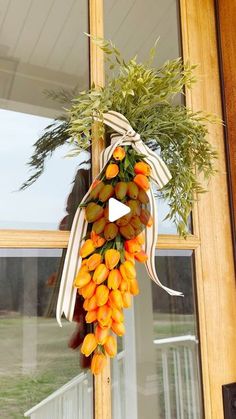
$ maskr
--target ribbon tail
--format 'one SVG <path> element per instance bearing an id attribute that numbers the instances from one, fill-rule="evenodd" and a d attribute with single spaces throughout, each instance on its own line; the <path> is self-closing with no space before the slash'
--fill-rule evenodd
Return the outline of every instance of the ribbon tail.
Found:
<path id="1" fill-rule="evenodd" d="M 81 246 L 83 237 L 87 234 L 87 226 L 88 224 L 84 216 L 84 209 L 79 206 L 74 217 L 72 226 L 66 255 L 61 279 L 56 312 L 56 318 L 60 327 L 62 327 L 61 318 L 64 313 L 67 320 L 72 322 L 73 318 L 77 290 L 73 285 L 75 277 L 81 265 L 81 259 L 79 255 L 79 247 Z M 120 137 L 115 143 L 105 149 L 101 154 L 100 166 L 101 170 L 95 180 L 99 178 L 103 169 L 111 157 L 113 152 L 116 147 L 123 140 Z M 89 196 L 92 186 L 82 200 L 81 203 L 85 202 Z"/>
<path id="2" fill-rule="evenodd" d="M 81 243 L 82 236 L 83 238 L 86 233 L 87 229 L 87 222 L 84 218 L 84 211 L 82 207 L 78 207 L 73 222 L 71 231 L 66 255 L 62 274 L 58 298 L 57 305 L 56 314 L 57 322 L 62 328 L 61 319 L 63 312 L 66 318 L 71 322 L 73 319 L 74 309 L 76 297 L 77 289 L 73 287 L 74 279 L 79 268 L 81 263 L 81 259 L 78 252 L 79 246 Z"/>
<path id="3" fill-rule="evenodd" d="M 183 292 L 176 291 L 165 286 L 161 283 L 156 273 L 155 261 L 156 251 L 157 226 L 157 212 L 155 199 L 152 190 L 148 190 L 148 195 L 150 203 L 150 211 L 153 217 L 153 226 L 146 228 L 145 251 L 149 257 L 146 263 L 145 263 L 147 271 L 151 279 L 159 286 L 163 289 L 169 294 L 173 296 L 183 296 Z"/>

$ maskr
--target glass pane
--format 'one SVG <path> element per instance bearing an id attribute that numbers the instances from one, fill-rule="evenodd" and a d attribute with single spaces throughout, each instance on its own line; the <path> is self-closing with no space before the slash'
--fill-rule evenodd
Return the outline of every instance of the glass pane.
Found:
<path id="1" fill-rule="evenodd" d="M 33 152 L 33 145 L 54 118 L 62 115 L 63 109 L 67 104 L 51 98 L 46 92 L 51 91 L 55 92 L 64 91 L 70 96 L 74 90 L 82 90 L 89 87 L 89 65 L 88 38 L 83 34 L 88 31 L 88 5 L 86 0 L 68 0 L 64 2 L 59 0 L 44 0 L 40 2 L 28 0 L 16 1 L 7 0 L 0 3 L 1 48 L 0 69 L 0 116 L 1 132 L 0 145 L 1 149 L 0 166 L 1 190 L 0 228 L 35 229 L 57 229 L 62 219 L 67 213 L 66 209 L 67 199 L 77 172 L 79 163 L 89 156 L 83 156 L 79 159 L 63 157 L 69 152 L 68 147 L 61 147 L 46 164 L 47 168 L 41 178 L 28 189 L 22 192 L 16 192 L 20 187 L 32 174 L 26 164 Z"/>
<path id="2" fill-rule="evenodd" d="M 169 60 L 181 57 L 182 53 L 181 48 L 181 41 L 179 15 L 179 5 L 178 1 L 154 0 L 148 0 L 144 2 L 141 0 L 112 0 L 105 0 L 105 11 L 105 38 L 111 40 L 119 49 L 126 60 L 138 54 L 138 60 L 145 62 L 149 57 L 149 51 L 154 45 L 155 41 L 159 38 L 157 50 L 153 65 L 158 66 Z M 169 210 L 168 203 L 163 201 L 160 197 L 157 200 L 158 205 L 159 223 L 159 234 L 176 234 L 177 230 L 176 226 L 168 220 L 164 220 Z M 183 99 L 180 95 L 175 98 L 175 104 L 181 103 Z M 191 222 L 189 222 L 189 233 L 191 230 Z"/>
<path id="3" fill-rule="evenodd" d="M 74 324 L 65 321 L 61 329 L 55 321 L 55 308 L 57 299 L 58 281 L 65 253 L 60 250 L 32 249 L 1 249 L 0 254 L 0 357 L 1 361 L 0 370 L 1 377 L 0 384 L 0 413 L 1 419 L 16 419 L 24 417 L 24 413 L 28 412 L 26 417 L 49 419 L 55 418 L 59 419 L 63 417 L 63 410 L 71 418 L 85 418 L 92 419 L 92 387 L 91 374 L 87 375 L 86 371 L 83 367 L 83 361 L 78 352 L 68 348 L 68 341 L 75 328 Z M 72 415 L 72 411 L 78 412 L 79 417 Z"/>
<path id="4" fill-rule="evenodd" d="M 171 297 L 156 285 L 148 277 L 144 267 L 138 269 L 138 276 L 140 287 L 140 295 L 134 298 L 134 307 L 126 312 L 126 334 L 123 340 L 123 347 L 120 351 L 117 359 L 113 360 L 113 378 L 114 382 L 113 403 L 113 414 L 115 419 L 140 419 L 144 418 L 149 419 L 195 418 L 202 419 L 203 415 L 201 393 L 201 383 L 199 363 L 199 342 L 195 304 L 193 258 L 192 251 L 158 251 L 156 259 L 157 272 L 162 283 L 170 287 L 184 292 L 184 297 Z"/>

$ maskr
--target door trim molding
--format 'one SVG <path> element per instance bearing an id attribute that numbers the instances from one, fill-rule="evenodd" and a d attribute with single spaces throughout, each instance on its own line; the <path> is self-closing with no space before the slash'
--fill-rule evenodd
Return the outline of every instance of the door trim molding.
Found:
<path id="1" fill-rule="evenodd" d="M 208 193 L 201 196 L 195 205 L 193 217 L 194 233 L 201 239 L 201 244 L 196 250 L 196 281 L 198 304 L 201 355 L 205 417 L 210 419 L 223 419 L 222 390 L 222 385 L 236 380 L 236 336 L 235 332 L 236 318 L 236 301 L 234 268 L 227 179 L 224 142 L 224 135 L 222 126 L 209 124 L 209 140 L 218 152 L 217 173 L 210 183 Z M 184 61 L 188 60 L 193 64 L 199 63 L 197 74 L 198 81 L 191 91 L 186 92 L 187 105 L 195 111 L 201 110 L 216 114 L 222 119 L 221 98 L 215 16 L 215 5 L 213 0 L 180 0 Z"/>
<path id="2" fill-rule="evenodd" d="M 107 355 L 107 362 L 106 366 L 100 374 L 94 377 L 94 409 L 95 419 L 111 419 L 112 415 L 111 410 L 111 380 L 110 359 Z M 94 83 L 95 87 L 103 87 L 105 82 L 104 61 L 104 53 L 90 38 L 90 76 L 91 84 Z M 104 37 L 104 26 L 103 0 L 89 0 L 90 36 L 102 38 Z M 99 165 L 101 152 L 104 147 L 104 138 L 98 138 L 97 124 L 92 127 L 92 178 L 95 178 L 99 173 L 100 169 Z"/>

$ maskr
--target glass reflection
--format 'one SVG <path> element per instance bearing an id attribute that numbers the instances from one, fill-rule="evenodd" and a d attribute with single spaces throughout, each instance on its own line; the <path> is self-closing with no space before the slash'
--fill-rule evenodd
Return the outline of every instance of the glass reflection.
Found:
<path id="1" fill-rule="evenodd" d="M 84 0 L 69 0 L 65 2 L 58 0 L 38 2 L 34 1 L 19 1 L 0 2 L 0 23 L 1 45 L 0 72 L 0 114 L 1 134 L 0 145 L 1 149 L 0 162 L 1 194 L 0 219 L 0 229 L 56 229 L 61 228 L 61 221 L 67 214 L 67 198 L 73 187 L 73 183 L 77 173 L 79 164 L 88 157 L 83 155 L 77 159 L 64 158 L 69 151 L 67 147 L 62 147 L 55 152 L 51 160 L 46 163 L 47 167 L 41 178 L 31 187 L 23 192 L 16 192 L 32 173 L 26 164 L 29 160 L 33 152 L 33 145 L 53 119 L 62 116 L 63 108 L 68 106 L 67 100 L 62 101 L 62 96 L 70 99 L 76 91 L 85 89 L 89 87 L 89 62 L 88 39 L 83 33 L 88 31 L 88 2 Z M 66 222 L 62 222 L 63 228 L 67 227 L 68 216 Z M 54 93 L 49 96 L 49 91 Z"/>
<path id="2" fill-rule="evenodd" d="M 159 37 L 156 54 L 153 61 L 153 66 L 160 66 L 169 60 L 181 57 L 182 53 L 179 14 L 179 2 L 175 0 L 148 0 L 144 2 L 141 0 L 105 0 L 104 4 L 105 34 L 105 38 L 111 40 L 118 48 L 125 59 L 129 59 L 137 55 L 139 61 L 144 62 L 149 59 L 149 53 L 155 42 Z M 168 203 L 159 196 L 157 197 L 158 212 L 159 234 L 177 234 L 177 229 L 174 223 L 169 220 L 164 220 L 169 210 Z M 179 104 L 183 102 L 183 97 L 177 95 L 174 99 L 174 103 Z M 191 219 L 189 222 L 189 232 L 191 232 Z M 107 68 L 107 74 L 109 77 L 109 68 Z"/>
<path id="3" fill-rule="evenodd" d="M 123 346 L 120 350 L 118 358 L 113 361 L 113 379 L 114 383 L 113 402 L 113 414 L 115 419 L 127 418 L 138 419 L 144 418 L 149 419 L 158 418 L 162 419 L 183 418 L 189 419 L 196 418 L 203 418 L 201 394 L 201 383 L 199 363 L 199 349 L 194 289 L 193 258 L 192 251 L 158 251 L 156 259 L 157 272 L 162 283 L 172 288 L 183 291 L 185 298 L 169 296 L 149 279 L 143 266 L 137 271 L 140 287 L 140 295 L 134 298 L 134 309 L 127 310 L 126 323 L 127 332 L 123 340 Z"/>
<path id="4" fill-rule="evenodd" d="M 86 372 L 83 367 L 83 361 L 78 351 L 73 351 L 68 348 L 68 340 L 74 330 L 74 324 L 65 321 L 61 329 L 55 321 L 55 310 L 58 290 L 57 279 L 60 275 L 61 265 L 61 251 L 40 249 L 20 250 L 16 249 L 6 250 L 2 249 L 0 253 L 0 357 L 1 361 L 0 368 L 1 379 L 0 384 L 0 415 L 2 419 L 23 418 L 25 412 L 31 410 L 26 416 L 47 419 L 60 416 L 64 408 L 69 417 L 80 417 L 72 415 L 71 409 L 80 412 L 81 417 L 92 418 L 92 390 L 91 375 L 87 376 Z"/>
<path id="5" fill-rule="evenodd" d="M 65 157 L 69 150 L 69 146 L 64 146 L 57 150 L 49 161 L 47 161 L 47 167 L 44 174 L 31 186 L 27 189 L 23 191 L 18 190 L 21 185 L 29 176 L 29 172 L 26 162 L 29 161 L 32 151 L 32 144 L 37 139 L 44 129 L 52 120 L 42 117 L 9 111 L 0 110 L 0 119 L 2 134 L 0 141 L 1 152 L 0 163 L 1 193 L 0 220 L 0 228 L 21 229 L 44 229 L 48 230 L 61 228 L 62 219 L 67 215 L 68 205 L 67 199 L 69 192 L 74 192 L 70 196 L 70 207 L 77 205 L 87 188 L 89 172 L 83 173 L 79 170 L 79 164 L 89 159 L 89 153 L 83 153 L 77 158 L 73 158 Z M 81 184 L 81 194 L 76 193 L 76 197 L 74 191 L 78 189 L 78 184 Z M 83 166 L 88 168 L 88 165 Z"/>

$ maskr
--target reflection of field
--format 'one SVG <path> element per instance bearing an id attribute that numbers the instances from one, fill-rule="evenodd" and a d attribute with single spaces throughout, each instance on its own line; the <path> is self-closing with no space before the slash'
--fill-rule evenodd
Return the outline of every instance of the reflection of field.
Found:
<path id="1" fill-rule="evenodd" d="M 80 372 L 80 368 L 78 352 L 75 352 L 67 348 L 67 341 L 75 326 L 65 322 L 63 328 L 59 327 L 54 319 L 34 318 L 6 318 L 0 317 L 0 339 L 1 343 L 0 348 L 0 415 L 1 419 L 18 419 L 23 418 L 23 413 L 43 399 Z M 30 341 L 30 333 L 28 337 L 28 350 L 27 343 L 23 343 L 23 336 L 32 330 L 37 337 L 37 347 L 35 348 L 34 341 Z M 30 364 L 27 363 L 27 350 L 29 354 Z M 32 357 L 32 350 L 36 354 Z"/>
<path id="2" fill-rule="evenodd" d="M 23 419 L 23 413 L 39 402 L 80 372 L 79 358 L 79 354 L 67 348 L 67 341 L 75 326 L 65 322 L 63 328 L 58 327 L 55 319 L 10 317 L 0 317 L 0 413 L 1 419 Z M 192 315 L 178 315 L 160 314 L 154 313 L 154 339 L 159 339 L 165 337 L 176 336 L 188 334 L 195 334 L 194 320 Z M 36 349 L 36 353 L 35 364 L 31 361 L 35 359 L 30 351 L 31 364 L 27 365 L 27 359 L 24 357 L 27 352 L 27 347 L 25 342 L 23 348 L 23 333 L 27 334 L 32 329 L 37 336 L 29 343 L 28 351 Z M 159 388 L 163 389 L 161 363 L 159 357 L 157 361 L 158 376 L 160 381 Z M 173 392 L 174 383 L 171 376 L 171 391 Z M 159 398 L 159 405 L 163 404 L 162 397 Z M 37 347 L 34 349 L 34 341 L 37 341 Z M 26 364 L 23 371 L 23 364 Z"/>
<path id="3" fill-rule="evenodd" d="M 186 335 L 190 334 L 195 335 L 196 333 L 196 327 L 195 320 L 193 315 L 171 314 L 165 313 L 167 314 L 159 313 L 154 312 L 154 317 L 154 339 L 158 339 Z"/>

